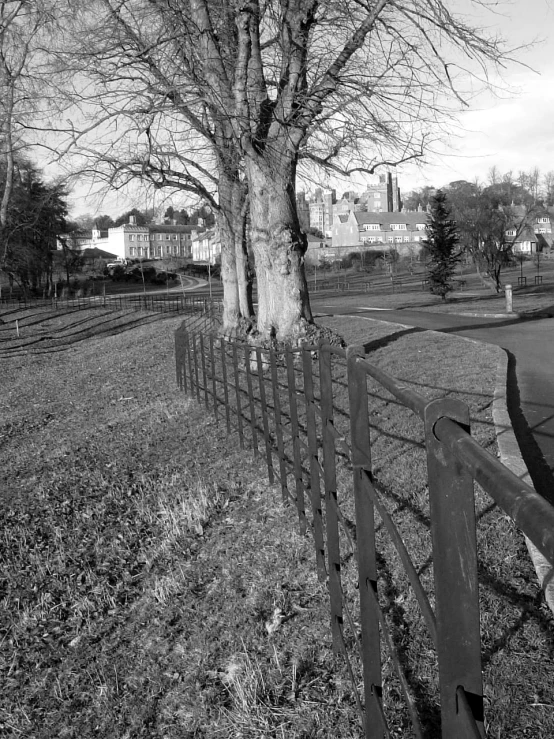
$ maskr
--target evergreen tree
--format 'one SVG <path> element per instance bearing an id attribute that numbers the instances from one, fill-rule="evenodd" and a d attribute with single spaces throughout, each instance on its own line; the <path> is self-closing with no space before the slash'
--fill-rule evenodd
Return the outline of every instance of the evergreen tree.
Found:
<path id="1" fill-rule="evenodd" d="M 446 194 L 442 190 L 438 190 L 435 195 L 430 201 L 430 213 L 427 228 L 427 237 L 422 243 L 430 257 L 430 262 L 428 268 L 428 277 L 431 294 L 440 295 L 444 301 L 448 293 L 453 290 L 453 279 L 455 272 L 456 264 L 460 261 L 461 255 L 458 245 L 459 239 L 456 223 L 450 217 L 451 213 Z"/>

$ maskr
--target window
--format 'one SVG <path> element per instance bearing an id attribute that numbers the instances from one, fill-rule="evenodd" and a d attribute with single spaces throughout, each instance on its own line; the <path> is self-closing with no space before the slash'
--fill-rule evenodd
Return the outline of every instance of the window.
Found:
<path id="1" fill-rule="evenodd" d="M 367 224 L 364 224 L 364 230 L 368 231 L 371 230 L 380 230 L 380 224 L 376 224 L 371 223 Z"/>
<path id="2" fill-rule="evenodd" d="M 134 241 L 135 237 L 135 235 L 133 234 L 129 234 L 129 241 Z"/>
<path id="3" fill-rule="evenodd" d="M 130 256 L 135 256 L 136 250 L 136 248 L 134 247 L 130 247 L 129 253 L 130 251 Z"/>
<path id="4" fill-rule="evenodd" d="M 402 224 L 391 224 L 391 230 L 406 230 L 406 224 L 404 223 L 400 223 Z"/>
<path id="5" fill-rule="evenodd" d="M 161 246 L 157 246 L 159 247 L 156 247 L 156 255 L 160 257 L 162 256 L 162 250 Z"/>
<path id="6" fill-rule="evenodd" d="M 163 234 L 159 233 L 157 235 L 157 239 L 160 240 L 164 239 L 163 238 Z"/>
<path id="7" fill-rule="evenodd" d="M 551 220 L 547 217 L 539 217 L 541 218 L 537 218 L 537 223 L 543 223 L 548 224 L 550 221 Z"/>
<path id="8" fill-rule="evenodd" d="M 403 242 L 410 242 L 410 240 L 411 240 L 409 236 L 405 236 L 403 240 L 405 241 Z"/>
<path id="9" fill-rule="evenodd" d="M 170 240 L 171 239 L 171 235 L 170 234 L 166 234 L 165 237 L 166 240 Z"/>
<path id="10" fill-rule="evenodd" d="M 388 242 L 390 243 L 394 243 L 394 238 L 391 236 L 390 235 L 387 239 Z"/>
<path id="11" fill-rule="evenodd" d="M 137 255 L 138 257 L 142 257 L 142 247 L 137 247 Z"/>
<path id="12" fill-rule="evenodd" d="M 516 229 L 514 228 L 515 229 L 510 229 L 506 230 L 506 236 L 516 236 Z"/>
<path id="13" fill-rule="evenodd" d="M 540 228 L 536 229 L 538 233 L 542 234 L 547 233 L 548 233 L 548 229 L 544 227 L 538 227 Z"/>
<path id="14" fill-rule="evenodd" d="M 177 240 L 178 239 L 178 235 L 177 234 L 173 234 L 173 240 Z"/>
<path id="15" fill-rule="evenodd" d="M 422 223 L 417 223 L 416 226 L 416 230 L 425 230 L 426 228 L 426 224 Z"/>

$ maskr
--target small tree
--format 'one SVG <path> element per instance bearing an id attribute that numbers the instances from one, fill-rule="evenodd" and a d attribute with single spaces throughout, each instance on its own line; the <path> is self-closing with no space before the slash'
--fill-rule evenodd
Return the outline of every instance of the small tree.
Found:
<path id="1" fill-rule="evenodd" d="M 430 201 L 430 215 L 427 227 L 427 238 L 422 242 L 430 257 L 430 262 L 428 268 L 428 277 L 431 294 L 440 295 L 444 301 L 448 293 L 453 290 L 453 280 L 456 266 L 460 259 L 460 252 L 458 248 L 459 237 L 456 224 L 450 217 L 450 208 L 448 204 L 446 194 L 440 189 Z"/>

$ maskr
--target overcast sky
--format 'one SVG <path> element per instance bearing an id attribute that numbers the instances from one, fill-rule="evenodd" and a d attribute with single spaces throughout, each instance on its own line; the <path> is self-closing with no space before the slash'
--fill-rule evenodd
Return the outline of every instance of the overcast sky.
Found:
<path id="1" fill-rule="evenodd" d="M 504 72 L 504 86 L 506 90 L 497 97 L 487 94 L 472 104 L 468 111 L 459 115 L 460 126 L 440 156 L 432 157 L 432 161 L 420 168 L 408 167 L 399 170 L 399 184 L 404 192 L 425 184 L 439 187 L 457 179 L 486 181 L 488 172 L 494 164 L 502 173 L 512 170 L 515 174 L 538 167 L 543 173 L 554 169 L 554 0 L 513 0 L 509 2 L 490 3 L 498 8 L 495 14 L 483 11 L 471 14 L 475 23 L 496 31 L 507 40 L 510 49 L 526 44 L 530 47 L 517 53 L 518 60 L 532 69 L 512 63 Z M 468 4 L 461 0 L 460 7 Z"/>

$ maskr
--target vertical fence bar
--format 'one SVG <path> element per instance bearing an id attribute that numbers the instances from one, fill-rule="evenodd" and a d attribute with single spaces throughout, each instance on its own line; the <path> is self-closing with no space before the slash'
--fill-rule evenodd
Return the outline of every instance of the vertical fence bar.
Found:
<path id="1" fill-rule="evenodd" d="M 224 340 L 223 336 L 220 340 L 221 361 L 222 369 L 222 376 L 224 395 L 227 434 L 231 434 L 230 404 L 229 399 L 229 390 L 227 372 L 227 351 L 225 338 Z"/>
<path id="2" fill-rule="evenodd" d="M 332 432 L 333 426 L 333 394 L 331 352 L 329 347 L 320 346 L 319 356 L 322 423 L 323 456 L 326 518 L 326 529 L 331 625 L 333 644 L 333 648 L 336 653 L 340 652 L 342 648 L 341 632 L 343 620 L 339 531 L 337 511 L 338 507 L 336 477 L 336 458 L 335 439 Z"/>
<path id="3" fill-rule="evenodd" d="M 183 330 L 182 328 L 175 331 L 175 344 L 176 366 L 176 378 L 177 384 L 180 390 L 184 390 L 185 394 L 187 391 L 187 384 L 185 358 L 186 358 L 184 342 Z"/>
<path id="4" fill-rule="evenodd" d="M 318 450 L 317 423 L 316 419 L 314 389 L 312 365 L 312 354 L 310 350 L 304 349 L 302 353 L 304 392 L 306 404 L 306 420 L 309 456 L 310 476 L 310 493 L 313 521 L 312 520 L 314 542 L 316 554 L 316 562 L 318 577 L 322 582 L 326 580 L 327 574 L 325 564 L 325 555 L 321 501 L 321 495 Z"/>
<path id="5" fill-rule="evenodd" d="M 209 340 L 210 346 L 210 359 L 211 363 L 212 385 L 213 397 L 214 413 L 216 421 L 219 425 L 218 403 L 217 392 L 217 377 L 215 361 L 214 338 L 213 334 L 210 334 Z"/>
<path id="6" fill-rule="evenodd" d="M 192 354 L 190 344 L 191 335 L 187 328 L 186 333 L 186 360 L 188 364 L 188 373 L 190 390 L 190 394 L 193 395 L 195 386 L 194 381 L 193 369 L 192 358 Z"/>
<path id="7" fill-rule="evenodd" d="M 197 334 L 192 335 L 193 340 L 192 349 L 192 355 L 194 363 L 195 378 L 196 382 L 196 386 L 197 402 L 200 403 L 201 401 L 201 391 L 199 379 L 199 363 L 198 359 L 197 338 Z"/>
<path id="8" fill-rule="evenodd" d="M 295 481 L 296 501 L 299 519 L 300 534 L 305 535 L 307 526 L 306 523 L 304 487 L 301 462 L 299 439 L 299 429 L 296 390 L 296 383 L 294 365 L 294 354 L 288 349 L 286 349 L 287 381 L 288 386 L 289 406 L 291 425 L 291 438 L 293 450 L 293 461 Z"/>
<path id="9" fill-rule="evenodd" d="M 463 739 L 467 736 L 456 695 L 458 688 L 462 687 L 480 732 L 484 737 L 480 631 L 475 516 L 473 482 L 471 475 L 446 447 L 435 437 L 434 426 L 440 418 L 447 417 L 464 426 L 469 434 L 469 410 L 463 402 L 449 398 L 429 402 L 424 412 L 429 488 L 437 628 L 437 647 L 440 683 L 442 738 L 447 739 Z"/>
<path id="10" fill-rule="evenodd" d="M 201 332 L 199 335 L 200 353 L 202 372 L 203 382 L 204 396 L 204 400 L 206 409 L 209 409 L 209 399 L 208 386 L 206 365 L 206 361 L 204 341 L 204 336 Z"/>
<path id="11" fill-rule="evenodd" d="M 256 418 L 254 397 L 250 361 L 251 347 L 245 346 L 244 348 L 246 376 L 249 402 L 250 418 L 250 422 L 252 438 L 252 443 L 254 454 L 254 456 L 258 456 L 259 451 L 258 446 L 258 441 L 256 425 Z"/>
<path id="12" fill-rule="evenodd" d="M 256 346 L 256 356 L 261 408 L 267 466 L 268 470 L 268 476 L 270 484 L 274 483 L 273 463 L 271 442 L 270 437 L 269 422 L 264 375 L 264 363 L 261 348 Z"/>
<path id="13" fill-rule="evenodd" d="M 366 372 L 357 363 L 358 357 L 364 357 L 363 346 L 350 346 L 347 351 L 348 387 L 351 436 L 351 442 L 358 558 L 358 574 L 362 639 L 362 654 L 365 706 L 365 734 L 368 739 L 382 739 L 386 731 L 383 721 L 381 664 L 377 588 L 377 569 L 375 543 L 374 508 L 366 488 L 372 477 Z"/>
<path id="14" fill-rule="evenodd" d="M 274 349 L 270 348 L 270 357 L 272 388 L 275 428 L 277 446 L 279 463 L 279 471 L 283 502 L 287 500 L 288 495 L 287 480 L 287 474 L 283 438 L 283 431 L 281 417 L 281 402 L 278 379 L 276 355 Z"/>
<path id="15" fill-rule="evenodd" d="M 238 355 L 237 346 L 234 342 L 232 345 L 233 359 L 233 365 L 235 389 L 236 398 L 238 430 L 241 449 L 244 449 L 244 436 L 243 427 L 242 410 L 240 394 L 240 387 L 239 383 L 240 381 L 238 361 Z"/>

